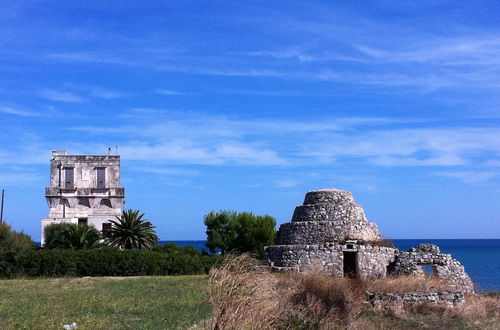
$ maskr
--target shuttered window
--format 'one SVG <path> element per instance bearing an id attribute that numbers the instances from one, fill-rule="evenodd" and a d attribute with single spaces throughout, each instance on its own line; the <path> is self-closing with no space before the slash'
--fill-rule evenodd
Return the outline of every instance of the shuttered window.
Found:
<path id="1" fill-rule="evenodd" d="M 104 189 L 106 185 L 105 182 L 106 178 L 105 177 L 106 168 L 102 167 L 98 167 L 100 168 L 96 168 L 97 174 L 97 182 L 96 187 L 100 189 Z"/>
<path id="2" fill-rule="evenodd" d="M 65 179 L 65 183 L 64 187 L 67 188 L 74 188 L 74 168 L 70 168 L 66 167 L 65 169 L 64 167 Z"/>

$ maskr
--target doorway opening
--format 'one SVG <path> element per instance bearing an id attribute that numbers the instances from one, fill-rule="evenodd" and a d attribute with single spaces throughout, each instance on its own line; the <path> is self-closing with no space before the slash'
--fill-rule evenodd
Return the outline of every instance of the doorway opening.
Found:
<path id="1" fill-rule="evenodd" d="M 357 253 L 355 252 L 343 252 L 343 265 L 344 277 L 348 277 L 353 278 L 357 277 Z"/>

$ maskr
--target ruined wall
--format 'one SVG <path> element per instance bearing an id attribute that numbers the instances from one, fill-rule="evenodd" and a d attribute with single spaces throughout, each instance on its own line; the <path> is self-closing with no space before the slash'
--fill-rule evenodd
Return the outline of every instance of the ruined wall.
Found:
<path id="1" fill-rule="evenodd" d="M 398 276 L 424 274 L 422 266 L 432 266 L 434 275 L 446 281 L 452 289 L 464 292 L 474 292 L 474 287 L 472 281 L 465 271 L 464 266 L 449 254 L 441 254 L 438 246 L 430 244 L 423 244 L 408 251 L 400 251 L 398 256 L 393 266 L 392 273 Z"/>
<path id="2" fill-rule="evenodd" d="M 424 292 L 402 293 L 394 293 L 368 292 L 368 300 L 373 307 L 378 308 L 391 308 L 402 309 L 408 305 L 425 304 L 435 305 L 445 307 L 459 307 L 465 304 L 464 292 Z"/>

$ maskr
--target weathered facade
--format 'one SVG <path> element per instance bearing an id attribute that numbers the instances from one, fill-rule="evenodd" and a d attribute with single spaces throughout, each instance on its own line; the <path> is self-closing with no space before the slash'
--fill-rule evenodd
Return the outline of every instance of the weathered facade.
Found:
<path id="1" fill-rule="evenodd" d="M 83 223 L 93 226 L 99 230 L 107 230 L 110 225 L 109 221 L 120 215 L 124 197 L 124 188 L 120 186 L 120 156 L 111 155 L 111 149 L 107 155 L 68 155 L 66 151 L 53 151 L 50 163 L 50 185 L 45 188 L 45 195 L 49 208 L 49 213 L 47 218 L 42 219 L 42 244 L 44 243 L 43 228 L 49 224 L 65 222 L 78 224 Z"/>
<path id="2" fill-rule="evenodd" d="M 473 292 L 473 285 L 463 266 L 448 254 L 441 254 L 437 245 L 423 244 L 406 252 L 385 245 L 376 225 L 367 221 L 362 207 L 355 202 L 350 192 L 333 189 L 325 189 L 307 192 L 303 205 L 296 207 L 291 222 L 282 224 L 277 234 L 277 245 L 266 247 L 267 262 L 276 270 L 292 269 L 297 271 L 318 270 L 335 276 L 382 277 L 389 275 L 399 276 L 424 273 L 422 266 L 430 265 L 435 275 L 448 281 L 451 290 L 463 292 Z"/>

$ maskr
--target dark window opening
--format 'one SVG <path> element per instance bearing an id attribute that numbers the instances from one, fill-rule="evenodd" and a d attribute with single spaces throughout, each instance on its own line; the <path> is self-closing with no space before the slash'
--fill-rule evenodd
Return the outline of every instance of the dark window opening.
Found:
<path id="1" fill-rule="evenodd" d="M 105 172 L 106 168 L 102 167 L 98 167 L 100 168 L 96 168 L 97 173 L 96 178 L 96 187 L 99 189 L 104 189 L 106 185 L 105 178 Z"/>
<path id="2" fill-rule="evenodd" d="M 82 225 L 87 225 L 88 223 L 88 218 L 78 218 L 78 224 L 80 225 L 84 224 Z"/>
<path id="3" fill-rule="evenodd" d="M 355 252 L 343 252 L 343 266 L 344 276 L 347 277 L 355 278 L 357 275 L 357 253 Z"/>
<path id="4" fill-rule="evenodd" d="M 78 204 L 86 207 L 90 208 L 90 202 L 88 198 L 82 198 L 81 200 L 80 198 Z"/>
<path id="5" fill-rule="evenodd" d="M 64 187 L 67 188 L 71 189 L 74 188 L 74 168 L 64 168 L 65 179 L 65 183 Z"/>
<path id="6" fill-rule="evenodd" d="M 101 206 L 103 206 L 107 207 L 112 208 L 112 205 L 110 200 L 108 199 L 102 199 L 100 203 Z"/>
<path id="7" fill-rule="evenodd" d="M 102 226 L 102 233 L 104 237 L 107 237 L 111 229 L 111 223 L 103 223 Z"/>

